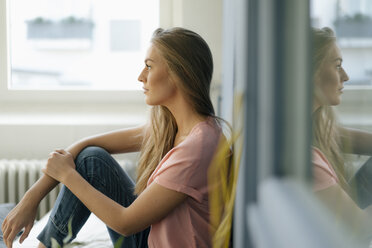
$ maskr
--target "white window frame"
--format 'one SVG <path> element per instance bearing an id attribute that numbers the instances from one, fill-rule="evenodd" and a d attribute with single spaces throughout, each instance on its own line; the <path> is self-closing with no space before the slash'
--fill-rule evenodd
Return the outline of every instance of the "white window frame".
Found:
<path id="1" fill-rule="evenodd" d="M 53 103 L 60 104 L 68 102 L 69 103 L 124 103 L 144 103 L 143 92 L 140 90 L 23 90 L 9 89 L 10 71 L 9 42 L 9 32 L 8 28 L 9 20 L 9 0 L 0 0 L 0 102 L 11 103 L 27 103 L 31 104 L 36 102 L 39 103 Z M 160 0 L 160 26 L 165 27 L 171 26 L 172 7 L 168 7 L 172 4 L 172 0 Z M 135 78 L 134 81 L 138 79 Z"/>

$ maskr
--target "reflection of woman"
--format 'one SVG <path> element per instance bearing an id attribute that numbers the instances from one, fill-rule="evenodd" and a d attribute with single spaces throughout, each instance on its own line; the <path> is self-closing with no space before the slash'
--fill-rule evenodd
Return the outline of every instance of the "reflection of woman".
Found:
<path id="1" fill-rule="evenodd" d="M 341 96 L 343 92 L 344 84 L 349 78 L 342 66 L 342 57 L 339 49 L 336 44 L 336 39 L 331 29 L 327 28 L 319 30 L 314 30 L 314 54 L 313 58 L 314 70 L 314 84 L 313 117 L 314 147 L 313 151 L 314 155 L 315 173 L 315 190 L 321 190 L 337 184 L 346 187 L 345 171 L 343 159 L 341 153 L 342 149 L 340 141 L 340 131 L 336 125 L 335 121 L 335 117 L 333 112 L 331 106 L 340 104 Z M 322 161 L 327 163 L 318 163 Z"/>
<path id="2" fill-rule="evenodd" d="M 346 152 L 359 154 L 372 155 L 372 134 L 361 131 L 339 127 L 335 121 L 335 116 L 331 107 L 340 104 L 344 86 L 344 82 L 348 81 L 348 76 L 342 66 L 342 57 L 339 49 L 336 43 L 336 39 L 332 30 L 328 28 L 321 29 L 313 29 L 314 53 L 313 57 L 314 75 L 313 127 L 313 150 L 314 190 L 327 201 L 336 199 L 343 202 L 337 205 L 346 211 L 351 210 L 355 210 L 355 212 L 349 212 L 349 214 L 357 213 L 359 209 L 351 199 L 350 195 L 355 199 L 355 190 L 350 185 L 347 178 L 344 158 L 342 154 Z M 334 210 L 337 203 L 332 202 Z"/>
<path id="3" fill-rule="evenodd" d="M 191 247 L 209 247 L 211 243 L 208 196 L 207 172 L 222 133 L 210 99 L 209 92 L 213 68 L 212 55 L 206 42 L 194 32 L 179 27 L 168 30 L 159 29 L 155 31 L 145 59 L 145 66 L 138 79 L 142 82 L 147 105 L 153 105 L 150 125 L 142 127 L 124 130 L 88 138 L 74 144 L 65 150 L 57 150 L 51 154 L 44 172 L 46 174 L 25 196 L 15 209 L 9 214 L 2 227 L 8 247 L 10 247 L 15 235 L 21 228 L 26 227 L 25 235 L 21 239 L 25 238 L 31 229 L 37 206 L 41 199 L 55 184 L 55 180 L 61 182 L 66 186 L 62 190 L 53 209 L 48 224 L 38 238 L 42 243 L 40 247 L 51 245 L 50 239 L 54 238 L 61 244 L 68 231 L 68 219 L 72 219 L 73 239 L 88 217 L 91 211 L 107 224 L 113 242 L 117 241 L 121 234 L 125 235 L 123 247 Z M 136 186 L 108 153 L 141 151 L 137 181 Z"/>

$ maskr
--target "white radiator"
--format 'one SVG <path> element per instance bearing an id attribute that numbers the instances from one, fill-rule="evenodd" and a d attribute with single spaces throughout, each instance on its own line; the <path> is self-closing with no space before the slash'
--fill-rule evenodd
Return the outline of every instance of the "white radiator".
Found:
<path id="1" fill-rule="evenodd" d="M 41 170 L 45 165 L 46 161 L 42 160 L 0 160 L 0 203 L 5 203 L 9 202 L 14 203 L 18 203 L 21 199 L 26 191 L 40 178 L 42 174 Z M 41 218 L 44 215 L 50 210 L 54 203 L 57 197 L 60 187 L 58 186 L 45 197 L 40 204 L 38 210 L 37 219 Z"/>
<path id="2" fill-rule="evenodd" d="M 42 175 L 41 169 L 45 166 L 46 160 L 8 160 L 0 159 L 0 203 L 18 203 L 26 192 Z M 60 190 L 61 184 L 59 184 L 56 188 L 51 191 L 42 201 L 39 206 L 37 217 L 38 220 L 47 213 L 52 208 Z M 122 160 L 118 162 L 128 173 L 133 179 L 135 168 L 134 163 L 129 160 Z"/>

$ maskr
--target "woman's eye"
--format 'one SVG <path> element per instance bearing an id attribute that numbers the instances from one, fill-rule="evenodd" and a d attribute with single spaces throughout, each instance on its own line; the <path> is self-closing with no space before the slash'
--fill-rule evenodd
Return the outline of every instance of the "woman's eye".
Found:
<path id="1" fill-rule="evenodd" d="M 343 65 L 337 65 L 336 68 L 337 70 L 341 70 L 342 66 Z"/>
<path id="2" fill-rule="evenodd" d="M 150 70 L 151 68 L 152 67 L 146 64 L 145 66 L 147 70 Z"/>

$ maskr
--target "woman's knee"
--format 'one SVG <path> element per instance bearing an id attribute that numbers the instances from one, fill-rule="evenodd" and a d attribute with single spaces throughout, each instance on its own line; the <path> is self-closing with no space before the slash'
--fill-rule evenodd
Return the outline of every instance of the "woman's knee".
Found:
<path id="1" fill-rule="evenodd" d="M 99 164 L 103 161 L 108 161 L 106 160 L 111 159 L 111 155 L 104 149 L 100 147 L 94 146 L 90 146 L 85 148 L 78 154 L 78 155 L 75 160 L 76 168 L 79 172 L 82 168 L 80 167 L 85 167 L 87 166 L 91 168 L 96 166 L 95 165 Z"/>
<path id="2" fill-rule="evenodd" d="M 75 160 L 76 160 L 77 164 L 80 161 L 90 157 L 98 157 L 102 158 L 106 157 L 110 155 L 106 150 L 100 147 L 96 146 L 91 146 L 84 148 L 77 156 Z"/>

